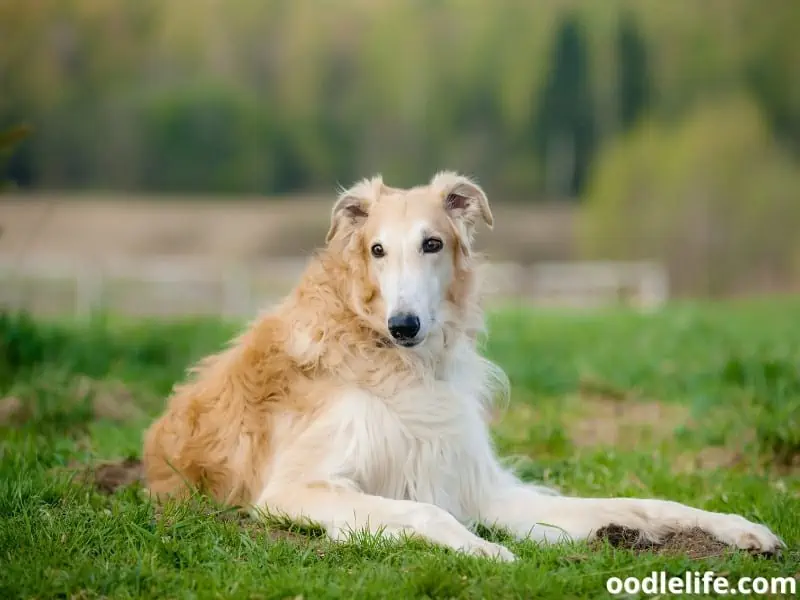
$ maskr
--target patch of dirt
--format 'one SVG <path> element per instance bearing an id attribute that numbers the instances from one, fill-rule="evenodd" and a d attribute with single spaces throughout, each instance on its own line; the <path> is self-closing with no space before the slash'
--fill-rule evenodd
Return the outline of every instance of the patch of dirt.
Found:
<path id="1" fill-rule="evenodd" d="M 674 459 L 672 463 L 674 472 L 679 473 L 690 473 L 698 471 L 706 471 L 724 468 L 729 469 L 734 468 L 744 463 L 745 459 L 743 452 L 738 448 L 732 448 L 717 446 L 710 446 L 697 451 L 682 453 Z"/>
<path id="2" fill-rule="evenodd" d="M 598 530 L 593 545 L 597 546 L 601 545 L 603 540 L 607 540 L 610 545 L 616 548 L 621 548 L 635 550 L 645 550 L 653 548 L 653 543 L 645 539 L 638 530 L 616 525 L 609 525 Z"/>
<path id="3" fill-rule="evenodd" d="M 615 396 L 602 396 L 582 396 L 580 400 L 580 411 L 584 417 L 568 421 L 567 425 L 570 438 L 576 447 L 613 446 L 620 448 L 634 448 L 645 442 L 661 441 L 672 438 L 676 427 L 691 423 L 689 407 L 656 401 L 622 400 Z"/>
<path id="4" fill-rule="evenodd" d="M 734 551 L 731 547 L 714 538 L 706 532 L 698 528 L 694 528 L 678 533 L 674 533 L 668 536 L 662 543 L 660 550 L 661 553 L 674 555 L 679 554 L 685 554 L 694 559 L 707 558 L 721 555 L 725 553 Z"/>
<path id="5" fill-rule="evenodd" d="M 122 461 L 111 461 L 98 463 L 84 468 L 78 472 L 76 480 L 92 484 L 100 492 L 106 494 L 113 494 L 116 490 L 134 483 L 144 481 L 143 466 L 139 459 L 128 458 Z"/>
<path id="6" fill-rule="evenodd" d="M 16 423 L 23 411 L 23 405 L 20 399 L 12 396 L 0 399 L 0 425 L 6 425 Z"/>
<path id="7" fill-rule="evenodd" d="M 80 376 L 67 382 L 68 391 L 62 405 L 62 409 L 77 407 L 84 401 L 89 400 L 94 418 L 123 422 L 132 420 L 142 416 L 143 412 L 131 390 L 123 382 L 112 380 L 97 380 L 84 376 Z M 37 417 L 37 409 L 34 401 L 27 397 L 23 399 L 12 396 L 0 399 L 0 425 L 21 425 Z"/>
<path id="8" fill-rule="evenodd" d="M 630 391 L 619 388 L 607 382 L 591 377 L 581 377 L 578 383 L 578 391 L 581 396 L 619 402 L 629 399 L 632 395 Z"/>
<path id="9" fill-rule="evenodd" d="M 596 550 L 607 540 L 613 547 L 631 550 L 639 552 L 651 551 L 659 554 L 672 555 L 684 555 L 694 559 L 700 559 L 723 555 L 735 550 L 698 528 L 693 528 L 671 533 L 658 543 L 652 542 L 644 538 L 640 531 L 617 525 L 609 525 L 598 530 L 596 539 L 591 544 Z"/>
<path id="10" fill-rule="evenodd" d="M 770 464 L 770 468 L 780 475 L 796 475 L 800 474 L 800 455 L 796 455 L 788 461 L 772 461 Z"/>
<path id="11" fill-rule="evenodd" d="M 112 380 L 95 380 L 88 377 L 80 377 L 76 382 L 74 394 L 76 398 L 84 398 L 91 397 L 92 410 L 96 418 L 105 419 L 121 422 L 133 419 L 141 415 L 142 411 L 136 403 L 134 396 L 128 387 L 121 382 Z"/>

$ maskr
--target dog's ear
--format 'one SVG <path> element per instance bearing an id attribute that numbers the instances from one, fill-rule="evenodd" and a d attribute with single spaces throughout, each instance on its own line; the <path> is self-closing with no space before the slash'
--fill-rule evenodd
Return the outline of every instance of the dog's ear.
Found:
<path id="1" fill-rule="evenodd" d="M 464 226 L 467 232 L 471 234 L 478 220 L 482 220 L 490 229 L 493 227 L 494 221 L 486 194 L 479 185 L 467 177 L 453 172 L 445 171 L 435 175 L 430 185 L 440 193 L 444 203 L 444 208 L 455 222 Z"/>
<path id="2" fill-rule="evenodd" d="M 326 244 L 341 232 L 351 231 L 362 225 L 368 216 L 370 208 L 379 196 L 383 185 L 382 179 L 379 175 L 370 179 L 364 179 L 348 189 L 342 190 L 332 210 L 330 229 L 326 237 Z"/>

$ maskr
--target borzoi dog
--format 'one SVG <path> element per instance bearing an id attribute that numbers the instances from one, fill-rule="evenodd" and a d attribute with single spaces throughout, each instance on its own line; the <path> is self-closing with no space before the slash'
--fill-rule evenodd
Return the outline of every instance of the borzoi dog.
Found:
<path id="1" fill-rule="evenodd" d="M 508 388 L 502 370 L 480 355 L 475 344 L 485 322 L 478 302 L 477 259 L 472 249 L 473 232 L 480 221 L 491 226 L 493 218 L 486 195 L 475 182 L 454 172 L 441 172 L 426 185 L 403 190 L 386 186 L 378 175 L 342 192 L 334 206 L 326 245 L 309 263 L 297 287 L 279 306 L 256 319 L 228 348 L 201 361 L 184 384 L 176 386 L 166 411 L 145 434 L 144 458 L 148 487 L 154 495 L 179 495 L 195 487 L 223 502 L 319 524 L 338 541 L 360 530 L 396 537 L 407 533 L 468 554 L 514 560 L 509 549 L 478 537 L 470 528 L 477 524 L 502 527 L 515 536 L 549 543 L 590 538 L 602 527 L 612 524 L 635 529 L 652 541 L 681 528 L 700 527 L 723 542 L 741 548 L 771 553 L 784 544 L 767 528 L 737 515 L 708 512 L 674 502 L 651 499 L 566 497 L 519 480 L 498 461 L 493 449 L 487 422 L 492 401 Z"/>

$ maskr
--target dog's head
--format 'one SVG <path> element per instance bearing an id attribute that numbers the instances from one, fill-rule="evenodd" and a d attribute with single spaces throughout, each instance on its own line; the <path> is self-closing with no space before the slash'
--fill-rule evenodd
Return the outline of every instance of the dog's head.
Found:
<path id="1" fill-rule="evenodd" d="M 373 327 L 400 346 L 411 347 L 422 344 L 432 332 L 442 328 L 467 293 L 465 279 L 469 274 L 474 228 L 480 220 L 492 227 L 493 219 L 485 193 L 474 181 L 452 172 L 440 172 L 428 184 L 410 189 L 397 189 L 386 186 L 380 176 L 365 180 L 342 192 L 332 211 L 332 222 L 327 238 L 330 250 L 343 253 L 343 258 L 353 262 L 354 284 L 359 288 L 353 290 L 354 302 Z"/>

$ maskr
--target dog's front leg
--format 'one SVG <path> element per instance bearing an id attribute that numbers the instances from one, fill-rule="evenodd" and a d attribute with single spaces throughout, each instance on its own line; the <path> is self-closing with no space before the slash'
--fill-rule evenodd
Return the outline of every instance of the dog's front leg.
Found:
<path id="1" fill-rule="evenodd" d="M 514 555 L 503 546 L 486 541 L 471 532 L 446 511 L 434 505 L 406 500 L 396 500 L 362 493 L 353 489 L 336 486 L 315 485 L 283 487 L 270 486 L 262 494 L 256 505 L 255 511 L 280 515 L 299 521 L 305 520 L 320 524 L 333 540 L 347 540 L 352 533 L 366 530 L 372 533 L 396 537 L 403 534 L 422 537 L 432 542 L 469 554 L 496 558 L 507 561 L 514 560 Z"/>
<path id="2" fill-rule="evenodd" d="M 764 552 L 774 552 L 785 544 L 765 526 L 751 522 L 739 515 L 709 512 L 671 501 L 630 498 L 580 498 L 544 495 L 533 487 L 518 483 L 490 492 L 481 519 L 486 524 L 503 526 L 517 536 L 548 542 L 556 542 L 566 539 L 580 540 L 592 538 L 603 526 L 616 525 L 638 530 L 648 540 L 657 541 L 670 532 L 697 526 L 723 542 L 736 547 Z"/>

